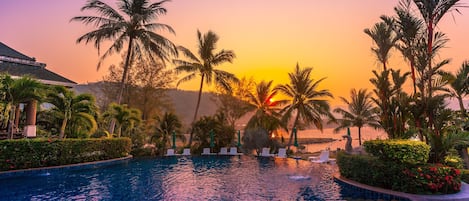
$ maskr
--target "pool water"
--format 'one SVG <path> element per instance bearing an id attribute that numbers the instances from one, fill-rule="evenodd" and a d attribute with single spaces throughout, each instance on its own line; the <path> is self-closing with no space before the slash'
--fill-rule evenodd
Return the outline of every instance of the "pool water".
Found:
<path id="1" fill-rule="evenodd" d="M 292 159 L 259 158 L 246 156 L 195 156 L 193 157 L 170 157 L 147 159 L 133 159 L 123 163 L 91 169 L 53 171 L 32 176 L 0 179 L 0 200 L 127 200 L 252 200 L 345 200 L 354 196 L 355 192 L 334 181 L 331 175 L 338 167 L 322 164 L 312 164 L 306 161 L 299 161 Z"/>

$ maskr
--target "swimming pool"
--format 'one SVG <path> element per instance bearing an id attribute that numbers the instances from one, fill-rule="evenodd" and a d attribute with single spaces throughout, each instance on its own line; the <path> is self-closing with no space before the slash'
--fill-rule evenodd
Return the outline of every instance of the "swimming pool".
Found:
<path id="1" fill-rule="evenodd" d="M 334 171 L 334 167 L 330 165 L 312 164 L 308 162 L 289 159 L 260 158 L 244 156 L 195 156 L 193 157 L 171 157 L 147 159 L 133 159 L 123 163 L 95 168 L 53 171 L 25 177 L 17 177 L 0 179 L 0 200 L 159 200 L 344 200 L 352 197 L 367 198 L 339 182 L 334 181 L 331 175 Z"/>

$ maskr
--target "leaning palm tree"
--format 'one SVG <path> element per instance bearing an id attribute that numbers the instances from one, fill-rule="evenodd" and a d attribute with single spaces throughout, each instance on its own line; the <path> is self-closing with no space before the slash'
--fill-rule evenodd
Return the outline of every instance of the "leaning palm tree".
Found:
<path id="1" fill-rule="evenodd" d="M 239 80 L 231 73 L 217 69 L 215 67 L 226 62 L 232 62 L 235 57 L 233 50 L 222 50 L 218 52 L 214 52 L 216 48 L 216 44 L 220 38 L 213 32 L 209 31 L 203 36 L 199 30 L 197 31 L 198 41 L 198 54 L 199 58 L 188 49 L 184 47 L 180 46 L 178 48 L 188 60 L 175 59 L 174 62 L 177 66 L 175 69 L 178 74 L 185 72 L 189 74 L 179 80 L 177 84 L 178 85 L 182 83 L 193 79 L 197 76 L 200 76 L 201 78 L 197 102 L 192 123 L 196 121 L 197 117 L 202 93 L 203 85 L 205 84 L 209 85 L 214 83 L 228 92 L 231 89 L 230 82 Z M 189 147 L 192 143 L 193 133 L 193 129 L 192 129 L 189 140 Z"/>
<path id="2" fill-rule="evenodd" d="M 96 130 L 97 125 L 95 117 L 94 117 L 97 111 L 97 107 L 95 104 L 95 100 L 93 96 L 89 94 L 83 94 L 77 95 L 72 91 L 62 86 L 56 86 L 48 95 L 47 102 L 55 106 L 51 109 L 54 115 L 55 114 L 61 119 L 61 123 L 59 131 L 59 139 L 66 138 L 65 131 L 71 120 L 76 123 L 85 121 L 91 128 L 87 130 L 91 131 Z"/>
<path id="3" fill-rule="evenodd" d="M 327 98 L 331 98 L 334 96 L 328 90 L 322 89 L 318 90 L 319 84 L 326 78 L 322 78 L 316 81 L 311 78 L 312 68 L 309 67 L 305 68 L 300 68 L 298 64 L 297 65 L 293 72 L 288 74 L 290 79 L 290 84 L 280 85 L 274 88 L 289 98 L 288 99 L 279 101 L 287 105 L 280 111 L 283 113 L 283 122 L 287 122 L 292 119 L 293 114 L 296 114 L 294 118 L 292 128 L 295 128 L 301 121 L 306 125 L 313 124 L 322 132 L 323 128 L 323 122 L 322 117 L 326 117 L 334 120 L 334 118 L 330 111 L 330 106 Z M 294 129 L 292 129 L 289 140 L 288 149 L 290 148 L 294 132 Z"/>
<path id="4" fill-rule="evenodd" d="M 342 108 L 338 108 L 334 109 L 334 112 L 342 115 L 342 118 L 338 118 L 339 126 L 333 130 L 336 132 L 348 127 L 358 127 L 359 145 L 361 145 L 361 128 L 364 126 L 369 126 L 375 128 L 380 128 L 379 118 L 374 109 L 373 102 L 371 99 L 372 93 L 367 91 L 366 89 L 360 89 L 357 94 L 356 89 L 352 89 L 351 92 L 350 101 L 343 97 L 340 97 L 340 100 L 346 104 L 348 111 Z"/>
<path id="5" fill-rule="evenodd" d="M 120 89 L 117 98 L 117 104 L 121 103 L 123 93 L 128 72 L 134 56 L 147 56 L 153 60 L 160 59 L 164 61 L 168 61 L 170 55 L 177 55 L 176 46 L 169 40 L 163 36 L 154 32 L 154 30 L 165 30 L 174 34 L 174 30 L 168 25 L 154 22 L 161 15 L 166 14 L 167 10 L 162 6 L 167 0 L 151 3 L 147 0 L 118 0 L 118 9 L 114 9 L 109 5 L 99 0 L 88 0 L 86 4 L 81 8 L 82 11 L 86 10 L 98 12 L 98 16 L 80 16 L 74 17 L 70 20 L 82 22 L 86 25 L 92 25 L 98 28 L 83 35 L 77 39 L 77 43 L 83 42 L 87 43 L 94 42 L 94 45 L 99 51 L 103 42 L 112 40 L 112 44 L 101 57 L 97 67 L 99 70 L 101 64 L 104 59 L 113 54 L 122 51 L 125 44 L 127 45 L 122 77 L 120 84 Z"/>
<path id="6" fill-rule="evenodd" d="M 387 70 L 387 63 L 389 58 L 389 54 L 390 50 L 394 47 L 398 39 L 395 34 L 391 26 L 384 22 L 379 22 L 374 25 L 372 29 L 365 29 L 364 32 L 372 38 L 374 43 L 376 44 L 376 47 L 371 48 L 372 51 L 376 56 L 383 66 L 383 70 Z"/>

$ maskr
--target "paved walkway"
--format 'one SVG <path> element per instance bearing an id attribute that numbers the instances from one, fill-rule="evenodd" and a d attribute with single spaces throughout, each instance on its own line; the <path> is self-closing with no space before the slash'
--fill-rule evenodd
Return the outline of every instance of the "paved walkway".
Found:
<path id="1" fill-rule="evenodd" d="M 441 195 L 421 195 L 405 193 L 384 189 L 363 184 L 341 177 L 340 174 L 337 173 L 334 177 L 346 183 L 365 189 L 381 193 L 383 193 L 397 196 L 407 198 L 413 201 L 469 201 L 469 184 L 467 184 L 463 182 L 461 187 L 461 191 L 457 193 L 453 194 Z"/>

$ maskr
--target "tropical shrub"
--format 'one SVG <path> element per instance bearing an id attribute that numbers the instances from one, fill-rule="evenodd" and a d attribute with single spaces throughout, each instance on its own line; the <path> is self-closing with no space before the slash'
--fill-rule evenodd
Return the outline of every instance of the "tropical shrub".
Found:
<path id="1" fill-rule="evenodd" d="M 340 152 L 337 157 L 337 162 L 341 176 L 368 185 L 404 192 L 422 194 L 441 194 L 454 193 L 459 191 L 461 186 L 461 175 L 460 170 L 452 167 L 444 166 L 440 164 L 429 164 L 417 165 L 413 164 L 397 163 L 393 161 L 384 161 L 374 156 L 358 155 L 349 155 L 344 152 Z"/>
<path id="2" fill-rule="evenodd" d="M 366 141 L 364 144 L 365 150 L 375 156 L 384 161 L 392 161 L 400 163 L 423 164 L 427 162 L 429 158 L 430 146 L 424 143 L 419 141 L 399 140 L 373 140 L 371 141 Z"/>
<path id="3" fill-rule="evenodd" d="M 431 194 L 440 193 L 444 194 L 453 193 L 459 192 L 461 188 L 461 174 L 460 170 L 452 167 L 444 166 L 440 164 L 428 164 L 420 166 L 409 168 L 404 171 L 404 175 L 412 179 L 409 180 L 407 192 L 417 193 L 422 194 Z"/>
<path id="4" fill-rule="evenodd" d="M 64 140 L 36 139 L 32 140 L 28 139 L 14 140 L 8 140 L 0 141 L 0 171 L 32 168 L 52 166 L 72 164 L 117 158 L 126 156 L 129 154 L 131 146 L 131 142 L 129 138 L 115 138 L 113 139 L 70 139 Z"/>
<path id="5" fill-rule="evenodd" d="M 201 118 L 201 119 L 194 123 L 193 127 L 194 131 L 194 139 L 196 142 L 193 151 L 198 152 L 202 152 L 202 148 L 210 147 L 210 133 L 213 132 L 214 144 L 214 149 L 218 150 L 223 147 L 231 146 L 234 141 L 235 130 L 232 126 L 228 125 L 224 119 L 219 115 L 213 116 L 205 116 Z"/>

